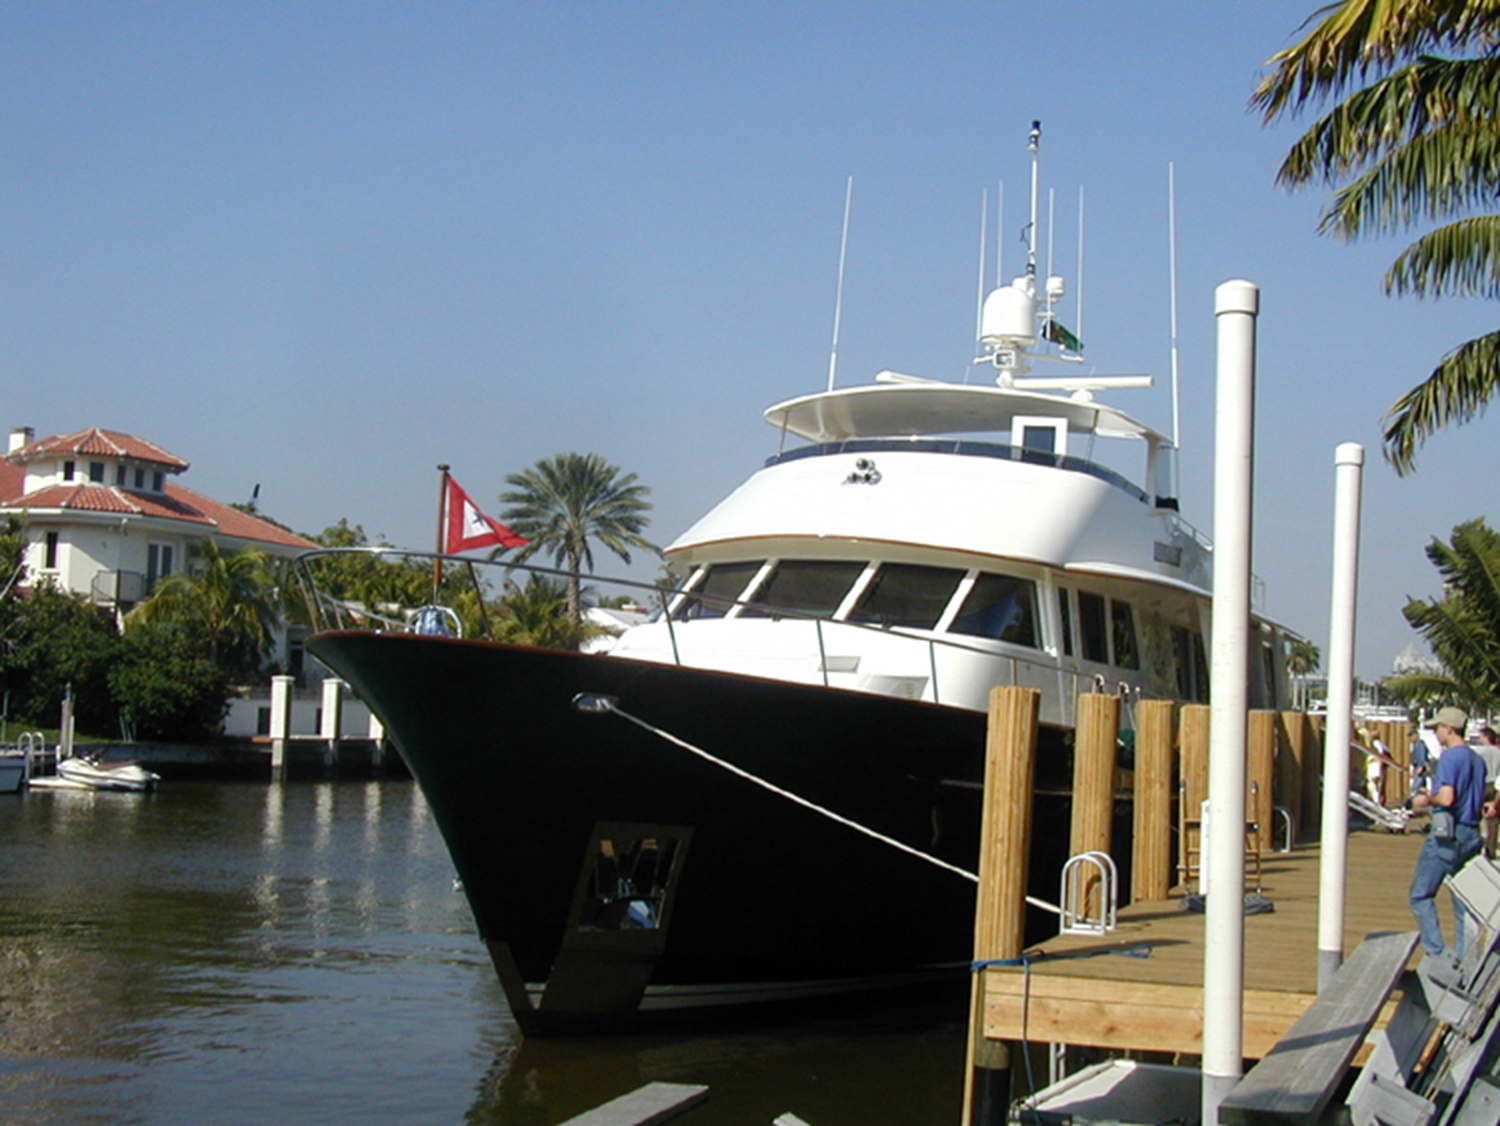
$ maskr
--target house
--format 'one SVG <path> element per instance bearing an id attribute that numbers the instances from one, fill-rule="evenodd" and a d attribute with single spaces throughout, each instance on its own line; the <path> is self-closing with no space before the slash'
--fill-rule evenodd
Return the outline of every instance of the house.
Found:
<path id="1" fill-rule="evenodd" d="M 61 587 L 113 610 L 119 618 L 148 596 L 160 578 L 190 570 L 195 544 L 211 537 L 227 553 L 251 546 L 276 559 L 289 559 L 318 545 L 281 527 L 183 487 L 176 479 L 190 464 L 146 439 L 98 427 L 36 440 L 30 427 L 11 430 L 7 457 L 0 464 L 0 516 L 21 519 L 29 544 L 26 557 L 28 582 L 50 579 Z M 286 662 L 285 638 L 278 638 L 281 659 Z"/>

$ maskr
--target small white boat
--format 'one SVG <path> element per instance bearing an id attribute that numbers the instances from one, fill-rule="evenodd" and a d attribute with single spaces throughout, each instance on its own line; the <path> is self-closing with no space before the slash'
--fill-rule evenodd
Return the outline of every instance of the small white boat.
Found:
<path id="1" fill-rule="evenodd" d="M 118 763 L 106 763 L 92 757 L 75 757 L 61 760 L 58 764 L 56 779 L 65 785 L 50 784 L 50 779 L 33 778 L 30 784 L 49 783 L 40 788 L 75 788 L 97 790 L 137 792 L 153 789 L 160 782 L 160 776 L 132 762 Z"/>

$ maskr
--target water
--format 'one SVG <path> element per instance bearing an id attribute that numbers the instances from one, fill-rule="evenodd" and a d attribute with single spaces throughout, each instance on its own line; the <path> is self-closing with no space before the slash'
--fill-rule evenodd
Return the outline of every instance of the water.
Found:
<path id="1" fill-rule="evenodd" d="M 428 809 L 412 782 L 386 781 L 281 784 L 172 782 L 150 795 L 55 792 L 0 797 L 0 1124 L 120 1124 L 399 1123 L 550 1126 L 653 1079 L 707 1084 L 711 1103 L 684 1119 L 693 1126 L 765 1123 L 789 1109 L 816 1126 L 957 1123 L 964 1044 L 962 999 L 849 1006 L 833 1000 L 816 1013 L 755 1024 L 582 1040 L 524 1040 L 513 1024 Z"/>

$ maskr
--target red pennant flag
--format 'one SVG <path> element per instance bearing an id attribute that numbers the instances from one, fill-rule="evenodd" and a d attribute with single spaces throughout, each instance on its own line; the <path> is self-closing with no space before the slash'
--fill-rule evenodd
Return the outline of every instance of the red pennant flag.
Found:
<path id="1" fill-rule="evenodd" d="M 504 525 L 481 512 L 455 480 L 449 477 L 447 481 L 447 513 L 445 553 L 452 554 L 487 546 L 519 547 L 529 543 L 527 539 L 518 535 Z"/>

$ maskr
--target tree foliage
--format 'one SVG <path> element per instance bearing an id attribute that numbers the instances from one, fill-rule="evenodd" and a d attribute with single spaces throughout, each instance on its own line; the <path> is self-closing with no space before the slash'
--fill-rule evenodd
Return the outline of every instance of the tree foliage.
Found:
<path id="1" fill-rule="evenodd" d="M 108 686 L 127 728 L 140 740 L 195 742 L 215 735 L 227 710 L 230 687 L 228 673 L 209 659 L 187 634 L 175 628 L 151 623 L 134 623 L 124 632 L 119 661 L 108 673 Z"/>
<path id="2" fill-rule="evenodd" d="M 211 538 L 199 542 L 197 565 L 191 572 L 173 575 L 161 580 L 153 594 L 128 615 L 131 622 L 177 629 L 202 647 L 208 660 L 243 682 L 261 676 L 279 614 L 277 587 L 265 552 L 250 547 L 228 554 Z"/>
<path id="3" fill-rule="evenodd" d="M 1343 240 L 1399 233 L 1433 223 L 1394 260 L 1384 279 L 1388 294 L 1500 297 L 1500 216 L 1483 210 L 1494 206 L 1500 178 L 1500 0 L 1342 0 L 1315 13 L 1302 40 L 1273 57 L 1252 102 L 1268 123 L 1341 98 L 1292 145 L 1277 177 L 1288 188 L 1318 183 L 1334 188 L 1319 229 Z M 1396 401 L 1385 417 L 1384 447 L 1387 457 L 1401 474 L 1412 470 L 1418 448 L 1438 430 L 1474 419 L 1500 391 L 1500 331 L 1462 343 L 1446 354 L 1423 381 Z"/>
<path id="4" fill-rule="evenodd" d="M 113 731 L 116 717 L 108 684 L 108 673 L 119 657 L 120 639 L 111 614 L 63 591 L 48 581 L 26 590 L 14 589 L 0 603 L 0 679 L 9 695 L 10 715 L 23 722 L 50 727 L 59 726 L 63 697 L 71 690 L 75 700 L 75 720 L 82 730 Z"/>
<path id="5" fill-rule="evenodd" d="M 508 506 L 501 518 L 510 528 L 531 541 L 513 557 L 521 563 L 540 553 L 550 555 L 556 566 L 569 572 L 566 590 L 568 611 L 575 621 L 582 621 L 581 574 L 594 569 L 592 543 L 596 541 L 629 564 L 631 548 L 654 552 L 659 550 L 641 535 L 649 524 L 649 488 L 638 483 L 636 473 L 625 473 L 598 454 L 561 453 L 519 473 L 508 475 L 506 481 L 515 488 L 500 495 L 500 501 Z"/>
<path id="6" fill-rule="evenodd" d="M 1414 673 L 1392 678 L 1385 685 L 1404 699 L 1418 701 L 1458 702 L 1477 709 L 1492 710 L 1500 706 L 1500 536 L 1481 519 L 1456 526 L 1448 543 L 1433 539 L 1426 553 L 1443 578 L 1444 596 L 1432 600 L 1410 599 L 1403 611 L 1408 621 L 1425 639 L 1445 671 L 1440 673 Z"/>

